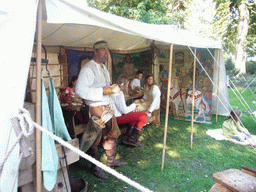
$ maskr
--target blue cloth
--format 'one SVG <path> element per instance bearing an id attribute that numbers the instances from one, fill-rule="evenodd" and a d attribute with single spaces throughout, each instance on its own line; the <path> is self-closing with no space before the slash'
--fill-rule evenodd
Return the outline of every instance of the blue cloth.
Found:
<path id="1" fill-rule="evenodd" d="M 50 110 L 53 127 L 53 129 L 55 133 L 55 135 L 67 141 L 71 140 L 71 138 L 68 132 L 64 119 L 63 114 L 59 100 L 55 89 L 53 76 L 52 78 L 51 76 L 49 79 L 49 108 Z"/>
<path id="2" fill-rule="evenodd" d="M 80 65 L 82 61 L 82 60 L 87 59 L 92 59 L 94 55 L 94 52 L 92 51 L 85 51 L 71 50 L 67 50 L 69 67 L 69 73 L 70 79 L 74 76 L 78 76 L 79 72 L 81 66 Z"/>
<path id="3" fill-rule="evenodd" d="M 43 175 L 44 187 L 49 191 L 51 191 L 55 185 L 57 177 L 58 161 L 58 157 L 56 149 L 54 140 L 51 137 L 44 133 L 42 133 L 42 167 Z M 42 127 L 43 127 L 48 130 L 48 131 L 53 132 L 52 122 L 50 114 L 48 102 L 46 93 L 43 78 L 42 81 Z"/>

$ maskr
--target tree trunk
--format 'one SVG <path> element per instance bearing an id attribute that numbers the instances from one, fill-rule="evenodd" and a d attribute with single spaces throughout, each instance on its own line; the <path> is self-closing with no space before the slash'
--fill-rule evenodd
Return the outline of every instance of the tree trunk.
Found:
<path id="1" fill-rule="evenodd" d="M 245 48 L 246 38 L 248 33 L 249 23 L 249 11 L 245 0 L 242 0 L 240 4 L 239 5 L 239 15 L 238 34 L 237 39 L 236 56 L 236 60 L 235 67 L 238 69 L 240 69 L 240 73 L 244 73 L 246 72 L 245 68 L 246 56 Z"/>

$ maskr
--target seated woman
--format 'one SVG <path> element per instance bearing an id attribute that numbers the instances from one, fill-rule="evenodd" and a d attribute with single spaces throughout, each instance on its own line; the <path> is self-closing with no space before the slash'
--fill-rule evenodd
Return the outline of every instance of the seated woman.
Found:
<path id="1" fill-rule="evenodd" d="M 154 81 L 154 79 L 153 74 L 150 74 L 146 76 L 144 82 L 144 86 L 143 91 L 144 89 L 144 95 L 140 100 L 136 100 L 135 103 L 139 105 L 137 110 L 142 112 L 146 112 L 149 118 L 148 122 L 151 123 L 156 126 L 160 126 L 160 100 L 161 92 L 159 88 Z"/>
<path id="2" fill-rule="evenodd" d="M 128 90 L 128 86 L 129 80 L 124 76 L 120 76 L 118 79 L 117 83 L 120 87 L 120 91 L 119 95 L 112 95 L 113 105 L 113 110 L 118 124 L 128 124 L 130 125 L 127 130 L 124 137 L 123 136 L 122 143 L 123 143 L 127 145 L 134 146 L 138 146 L 139 147 L 143 145 L 138 139 L 139 133 L 143 130 L 143 126 L 144 126 L 148 118 L 147 114 L 144 112 L 133 112 L 137 106 L 136 104 L 132 103 L 131 105 L 127 106 L 125 100 L 125 96 Z"/>
<path id="3" fill-rule="evenodd" d="M 231 111 L 229 116 L 223 123 L 223 128 L 222 126 L 223 131 L 223 135 L 227 137 L 228 138 L 234 139 L 238 141 L 243 141 L 248 138 L 248 137 L 250 134 L 248 130 L 240 125 L 239 119 L 242 115 L 242 113 L 240 109 L 237 108 Z"/>

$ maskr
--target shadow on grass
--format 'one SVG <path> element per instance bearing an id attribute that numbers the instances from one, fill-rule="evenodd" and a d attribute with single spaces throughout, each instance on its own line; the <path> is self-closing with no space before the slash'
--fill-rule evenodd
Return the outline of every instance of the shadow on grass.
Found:
<path id="1" fill-rule="evenodd" d="M 120 173 L 135 181 L 153 191 L 159 192 L 180 191 L 208 191 L 215 183 L 212 179 L 212 175 L 217 172 L 232 168 L 241 169 L 242 166 L 255 167 L 255 152 L 251 147 L 238 145 L 227 141 L 217 141 L 206 134 L 207 129 L 216 129 L 221 128 L 222 123 L 226 117 L 218 116 L 218 122 L 215 123 L 216 119 L 213 115 L 213 124 L 209 125 L 194 123 L 193 140 L 193 146 L 192 150 L 190 149 L 191 141 L 191 122 L 178 120 L 169 116 L 166 145 L 166 148 L 163 162 L 163 150 L 164 126 L 163 124 L 158 128 L 151 125 L 147 125 L 139 138 L 143 143 L 143 147 L 129 147 L 120 145 L 122 136 L 118 139 L 119 144 L 117 148 L 117 158 L 129 162 L 125 167 L 115 169 Z M 108 180 L 102 180 L 95 177 L 89 172 L 90 164 L 87 160 L 82 159 L 71 165 L 70 168 L 71 175 L 82 177 L 88 181 L 89 185 L 88 191 L 127 191 L 138 191 L 138 190 L 108 173 Z M 100 158 L 103 163 L 106 159 L 105 152 L 100 145 L 99 150 Z M 165 121 L 165 117 L 161 115 L 161 122 Z M 162 162 L 165 168 L 161 171 Z"/>

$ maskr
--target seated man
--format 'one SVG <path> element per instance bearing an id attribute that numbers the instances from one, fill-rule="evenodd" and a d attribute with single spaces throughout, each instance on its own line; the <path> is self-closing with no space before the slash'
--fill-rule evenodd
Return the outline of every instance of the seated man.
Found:
<path id="1" fill-rule="evenodd" d="M 142 90 L 141 84 L 141 80 L 143 76 L 143 72 L 138 70 L 136 73 L 136 78 L 131 81 L 130 85 L 131 89 L 130 94 L 131 96 L 137 93 L 141 90 Z"/>

